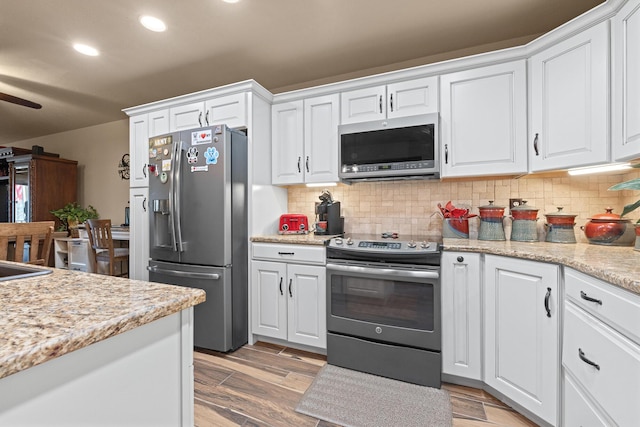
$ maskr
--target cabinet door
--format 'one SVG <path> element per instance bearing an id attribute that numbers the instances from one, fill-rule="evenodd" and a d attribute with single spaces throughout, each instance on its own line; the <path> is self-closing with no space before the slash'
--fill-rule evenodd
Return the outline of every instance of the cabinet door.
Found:
<path id="1" fill-rule="evenodd" d="M 525 60 L 474 69 L 441 76 L 440 84 L 441 102 L 441 164 L 443 177 L 519 174 L 527 172 L 526 133 L 526 73 Z"/>
<path id="2" fill-rule="evenodd" d="M 632 159 L 640 157 L 640 95 L 640 0 L 629 0 L 620 10 L 612 20 L 613 26 L 612 30 L 613 62 L 613 97 L 612 102 L 613 124 L 613 156 L 616 161 Z"/>
<path id="3" fill-rule="evenodd" d="M 129 245 L 130 249 L 129 264 L 129 278 L 148 281 L 148 272 L 147 268 L 149 259 L 149 225 L 148 202 L 148 187 L 142 188 L 130 188 L 130 238 Z"/>
<path id="4" fill-rule="evenodd" d="M 149 129 L 148 136 L 151 137 L 165 134 L 169 133 L 169 109 L 162 109 L 164 110 L 155 111 L 148 114 L 148 123 Z"/>
<path id="5" fill-rule="evenodd" d="M 287 288 L 288 296 L 288 341 L 308 345 L 320 348 L 326 348 L 326 271 L 324 267 L 289 264 L 287 268 L 288 276 Z"/>
<path id="6" fill-rule="evenodd" d="M 196 102 L 196 103 L 174 107 L 170 108 L 170 127 L 169 131 L 173 132 L 181 130 L 201 127 L 206 126 L 205 115 L 205 107 L 204 102 Z"/>
<path id="7" fill-rule="evenodd" d="M 149 150 L 148 149 L 148 118 L 146 114 L 135 116 L 130 118 L 129 134 L 130 142 L 130 187 L 144 187 L 148 186 L 147 163 Z"/>
<path id="8" fill-rule="evenodd" d="M 304 178 L 303 139 L 304 135 L 303 130 L 303 101 L 295 101 L 293 102 L 273 105 L 272 110 L 272 184 L 289 184 L 304 183 Z"/>
<path id="9" fill-rule="evenodd" d="M 341 124 L 346 124 L 363 122 L 382 119 L 385 119 L 387 115 L 386 94 L 386 86 L 373 87 L 346 92 L 341 93 Z"/>
<path id="10" fill-rule="evenodd" d="M 208 126 L 224 124 L 231 128 L 247 128 L 246 96 L 245 92 L 221 97 L 206 101 L 205 105 L 206 107 L 205 121 Z"/>
<path id="11" fill-rule="evenodd" d="M 486 383 L 552 425 L 557 425 L 557 403 L 559 380 L 559 329 L 558 269 L 556 265 L 496 256 L 485 255 L 485 325 L 485 347 L 484 362 Z"/>
<path id="12" fill-rule="evenodd" d="M 338 133 L 339 111 L 339 94 L 304 99 L 304 170 L 305 182 L 338 182 Z"/>
<path id="13" fill-rule="evenodd" d="M 529 139 L 529 149 L 532 171 L 537 171 L 585 166 L 609 161 L 608 111 L 609 29 L 608 21 L 602 23 L 531 57 L 530 62 L 531 82 L 531 125 Z"/>
<path id="14" fill-rule="evenodd" d="M 442 276 L 442 351 L 443 373 L 478 380 L 482 380 L 481 343 L 482 336 L 481 323 L 481 292 L 480 255 L 475 253 L 443 252 L 441 268 Z"/>
<path id="15" fill-rule="evenodd" d="M 286 263 L 251 261 L 251 282 L 252 292 L 251 297 L 252 333 L 287 340 L 287 301 Z"/>
<path id="16" fill-rule="evenodd" d="M 430 77 L 421 79 L 413 80 L 391 84 L 387 86 L 387 118 L 393 118 L 432 113 L 438 111 L 438 77 Z"/>

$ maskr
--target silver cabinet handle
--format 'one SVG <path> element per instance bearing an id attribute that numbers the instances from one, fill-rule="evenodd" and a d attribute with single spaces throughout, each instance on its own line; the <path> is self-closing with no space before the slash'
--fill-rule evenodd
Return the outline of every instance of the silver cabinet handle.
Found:
<path id="1" fill-rule="evenodd" d="M 382 95 L 380 95 L 379 100 L 379 110 L 381 114 L 382 112 Z"/>
<path id="2" fill-rule="evenodd" d="M 146 204 L 147 199 L 146 196 L 143 200 L 142 205 L 143 211 L 145 212 L 147 211 Z"/>
<path id="3" fill-rule="evenodd" d="M 143 172 L 144 178 L 147 178 L 147 172 L 148 164 L 145 164 L 143 167 Z"/>
<path id="4" fill-rule="evenodd" d="M 393 102 L 393 94 L 394 93 L 390 94 L 390 109 L 392 113 L 394 111 Z"/>
<path id="5" fill-rule="evenodd" d="M 198 117 L 198 121 L 201 128 L 202 126 L 202 112 L 200 112 Z"/>
<path id="6" fill-rule="evenodd" d="M 301 157 L 298 157 L 297 167 L 298 169 L 298 173 L 301 173 Z"/>
<path id="7" fill-rule="evenodd" d="M 309 156 L 306 156 L 306 163 L 305 161 L 306 167 L 306 171 L 308 174 L 309 170 Z"/>
<path id="8" fill-rule="evenodd" d="M 536 132 L 535 137 L 533 142 L 533 146 L 535 153 L 536 156 L 539 156 L 539 152 L 538 145 L 539 134 L 537 133 Z"/>
<path id="9" fill-rule="evenodd" d="M 205 115 L 205 122 L 208 127 L 210 125 L 209 120 L 209 111 L 208 109 Z"/>
<path id="10" fill-rule="evenodd" d="M 448 144 L 445 144 L 445 164 L 448 164 L 448 156 L 449 152 L 448 151 Z"/>

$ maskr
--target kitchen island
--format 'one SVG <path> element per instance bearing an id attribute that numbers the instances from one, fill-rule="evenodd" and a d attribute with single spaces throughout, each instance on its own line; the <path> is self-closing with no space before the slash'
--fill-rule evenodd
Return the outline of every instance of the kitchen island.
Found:
<path id="1" fill-rule="evenodd" d="M 2 314 L 0 323 L 0 425 L 90 425 L 94 423 L 128 425 L 191 425 L 193 421 L 193 306 L 205 301 L 205 293 L 201 290 L 64 270 L 53 269 L 51 274 L 36 277 L 0 282 L 0 303 Z"/>

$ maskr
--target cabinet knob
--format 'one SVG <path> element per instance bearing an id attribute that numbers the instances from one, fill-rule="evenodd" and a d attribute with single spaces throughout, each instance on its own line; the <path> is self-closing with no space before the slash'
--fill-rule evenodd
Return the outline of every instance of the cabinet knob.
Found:
<path id="1" fill-rule="evenodd" d="M 461 263 L 462 262 L 464 261 L 464 257 L 462 256 L 458 256 L 457 259 L 457 261 Z"/>

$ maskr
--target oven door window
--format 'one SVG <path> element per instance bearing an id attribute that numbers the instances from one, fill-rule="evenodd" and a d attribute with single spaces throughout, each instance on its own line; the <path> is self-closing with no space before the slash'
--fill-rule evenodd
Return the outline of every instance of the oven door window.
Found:
<path id="1" fill-rule="evenodd" d="M 434 331 L 434 285 L 430 283 L 424 283 L 396 280 L 389 277 L 383 278 L 358 277 L 334 274 L 331 277 L 331 315 L 361 321 L 426 331 Z"/>

